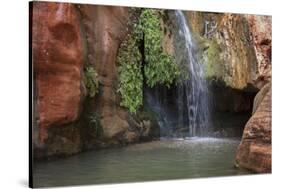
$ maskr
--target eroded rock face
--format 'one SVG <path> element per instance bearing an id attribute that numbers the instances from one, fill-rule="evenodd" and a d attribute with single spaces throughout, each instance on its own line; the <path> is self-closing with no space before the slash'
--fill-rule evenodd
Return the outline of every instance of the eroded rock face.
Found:
<path id="1" fill-rule="evenodd" d="M 258 95 L 264 95 L 261 102 L 256 110 L 253 115 L 247 123 L 245 127 L 241 143 L 239 145 L 236 157 L 236 166 L 246 168 L 256 172 L 267 173 L 271 172 L 271 156 L 272 152 L 271 141 L 271 110 L 271 93 L 272 95 L 271 88 L 268 90 L 266 94 L 263 93 L 261 90 L 256 97 L 255 102 L 258 98 L 262 98 Z"/>
<path id="2" fill-rule="evenodd" d="M 198 47 L 202 56 L 202 60 L 205 64 L 205 75 L 208 80 L 218 79 L 225 83 L 225 85 L 234 89 L 238 89 L 240 90 L 245 88 L 252 83 L 252 78 L 255 78 L 256 64 L 255 55 L 253 45 L 251 44 L 249 32 L 246 19 L 242 15 L 232 14 L 218 14 L 212 13 L 188 12 L 187 15 L 192 29 L 198 42 Z M 211 22 L 214 27 L 211 33 Z"/>
<path id="3" fill-rule="evenodd" d="M 158 137 L 154 127 L 156 123 L 150 124 L 148 129 L 140 127 L 142 119 L 138 120 L 134 117 L 125 109 L 120 106 L 120 97 L 117 92 L 118 80 L 116 60 L 117 52 L 120 44 L 128 32 L 128 24 L 130 17 L 129 9 L 124 7 L 101 6 L 85 5 L 79 5 L 64 3 L 58 3 L 34 2 L 32 12 L 32 45 L 34 73 L 34 109 L 33 132 L 34 154 L 35 158 L 41 158 L 55 156 L 66 156 L 85 150 L 116 146 L 137 142 L 142 140 L 142 135 L 145 135 L 146 139 L 151 139 L 155 136 Z M 98 94 L 93 98 L 86 96 L 87 90 L 84 85 L 83 67 L 90 66 L 94 67 L 98 74 L 99 85 Z M 149 131 L 143 132 L 144 129 Z"/>
<path id="4" fill-rule="evenodd" d="M 217 37 L 222 50 L 224 48 L 224 53 L 222 54 L 223 60 L 226 69 L 223 78 L 227 84 L 233 88 L 238 89 L 242 89 L 247 88 L 248 85 L 253 85 L 253 80 L 256 76 L 256 59 L 252 43 L 250 37 L 248 25 L 246 19 L 241 15 L 225 14 L 221 21 L 220 26 L 218 29 Z"/>
<path id="5" fill-rule="evenodd" d="M 249 27 L 255 50 L 256 58 L 257 56 L 258 70 L 258 75 L 256 81 L 256 85 L 260 88 L 270 81 L 271 81 L 271 59 L 272 37 L 272 24 L 271 17 L 269 16 L 247 15 L 246 14 L 246 18 L 248 22 Z"/>
<path id="6" fill-rule="evenodd" d="M 119 106 L 116 92 L 118 83 L 117 72 L 117 67 L 115 64 L 118 48 L 124 37 L 127 32 L 126 27 L 129 17 L 128 8 L 121 7 L 101 6 L 97 6 L 79 5 L 79 9 L 81 13 L 82 22 L 84 26 L 88 49 L 88 61 L 97 71 L 101 87 L 100 88 L 100 93 L 96 98 L 96 103 L 92 102 L 92 109 L 96 111 L 100 115 L 100 119 L 104 132 L 104 138 L 111 139 L 117 137 L 121 137 L 128 130 L 129 126 L 126 120 L 126 113 Z M 118 115 L 123 114 L 123 117 Z"/>
<path id="7" fill-rule="evenodd" d="M 103 134 L 102 139 L 104 143 L 118 144 L 131 143 L 139 141 L 141 134 L 139 124 L 126 109 L 120 107 L 120 96 L 117 92 L 118 84 L 118 72 L 116 63 L 116 59 L 119 47 L 122 41 L 124 40 L 130 29 L 129 25 L 132 18 L 129 8 L 123 7 L 101 6 L 97 6 L 79 5 L 78 7 L 81 15 L 81 19 L 84 26 L 88 49 L 87 54 L 88 63 L 92 65 L 97 71 L 100 83 L 99 93 L 89 105 L 91 110 L 100 115 L 100 122 L 103 129 Z"/>
<path id="8" fill-rule="evenodd" d="M 254 15 L 222 14 L 195 12 L 188 12 L 187 14 L 192 29 L 198 41 L 199 48 L 203 54 L 202 60 L 207 64 L 206 69 L 206 74 L 210 79 L 214 78 L 219 79 L 232 88 L 247 91 L 252 91 L 260 89 L 265 84 L 264 80 L 270 81 L 271 71 L 271 16 Z M 211 21 L 215 26 L 213 31 L 206 36 L 206 31 L 210 31 L 210 25 Z M 207 22 L 209 26 L 205 26 Z M 213 56 L 217 54 L 219 56 Z"/>
<path id="9" fill-rule="evenodd" d="M 33 126 L 33 142 L 36 147 L 43 148 L 47 148 L 51 145 L 46 146 L 48 139 L 54 135 L 49 133 L 49 129 L 54 127 L 63 128 L 77 120 L 81 109 L 81 104 L 84 93 L 82 81 L 83 55 L 83 48 L 79 18 L 73 4 L 61 3 L 56 3 L 34 2 L 32 16 L 32 49 L 33 57 L 32 57 L 34 72 L 34 95 L 35 97 L 34 104 L 36 112 L 36 120 Z M 79 150 L 79 133 L 74 130 L 69 129 L 69 131 L 62 135 L 59 141 L 56 145 L 58 146 L 66 144 L 74 144 L 69 153 Z"/>
<path id="10" fill-rule="evenodd" d="M 262 101 L 264 97 L 265 97 L 269 90 L 271 90 L 271 83 L 267 83 L 258 93 L 255 97 L 254 101 L 253 106 L 252 114 L 254 114 Z"/>

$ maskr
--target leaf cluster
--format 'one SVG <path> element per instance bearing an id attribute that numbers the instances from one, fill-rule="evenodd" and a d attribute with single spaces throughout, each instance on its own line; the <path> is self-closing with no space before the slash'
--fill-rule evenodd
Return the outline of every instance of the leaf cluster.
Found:
<path id="1" fill-rule="evenodd" d="M 96 71 L 93 67 L 89 66 L 85 68 L 84 77 L 85 75 L 84 80 L 84 82 L 86 87 L 88 91 L 88 93 L 90 97 L 94 97 L 98 92 L 99 85 L 98 76 L 97 72 Z"/>
<path id="2" fill-rule="evenodd" d="M 123 42 L 120 47 L 118 53 L 117 62 L 119 66 L 118 70 L 119 76 L 119 81 L 118 92 L 121 94 L 122 100 L 120 105 L 129 109 L 130 113 L 136 113 L 137 109 L 143 104 L 143 81 L 145 77 L 146 84 L 150 87 L 153 87 L 157 84 L 163 84 L 169 87 L 178 78 L 180 74 L 178 66 L 175 62 L 175 58 L 165 52 L 162 46 L 162 42 L 164 37 L 164 33 L 161 29 L 160 15 L 156 9 L 142 9 L 141 13 L 137 22 L 133 26 L 132 31 Z M 144 54 L 141 54 L 139 47 L 142 42 L 144 49 Z M 144 59 L 145 64 L 142 66 L 142 59 Z M 143 68 L 144 73 L 141 72 Z"/>
<path id="3" fill-rule="evenodd" d="M 119 52 L 117 59 L 118 64 L 119 62 L 118 74 L 119 72 L 119 86 L 117 91 L 121 94 L 122 100 L 120 105 L 124 107 L 128 108 L 131 113 L 136 113 L 138 107 L 142 105 L 143 93 L 142 94 L 143 82 L 143 76 L 141 72 L 141 55 L 136 44 L 136 40 L 130 36 L 130 39 L 120 47 Z"/>
<path id="4" fill-rule="evenodd" d="M 179 76 L 180 72 L 177 64 L 175 64 L 175 58 L 163 51 L 162 42 L 164 37 L 164 33 L 161 29 L 161 24 L 159 16 L 157 10 L 151 9 L 145 9 L 140 16 L 139 23 L 137 27 L 138 38 L 144 38 L 144 48 L 145 60 L 146 64 L 144 68 L 145 75 L 148 86 L 152 87 L 158 84 L 163 84 L 169 87 Z"/>

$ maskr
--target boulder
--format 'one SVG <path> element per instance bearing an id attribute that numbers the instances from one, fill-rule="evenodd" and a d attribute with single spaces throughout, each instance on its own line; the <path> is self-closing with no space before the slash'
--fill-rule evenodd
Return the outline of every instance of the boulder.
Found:
<path id="1" fill-rule="evenodd" d="M 272 121 L 271 114 L 272 111 L 271 106 L 271 88 L 263 90 L 268 90 L 266 94 L 261 90 L 257 95 L 254 102 L 257 102 L 257 99 L 262 99 L 260 103 L 254 113 L 250 119 L 247 123 L 244 130 L 242 139 L 237 151 L 236 158 L 236 166 L 252 170 L 253 171 L 261 173 L 271 173 L 271 156 L 272 152 L 271 139 L 271 130 L 272 126 L 271 125 Z"/>
<path id="2" fill-rule="evenodd" d="M 137 132 L 127 131 L 124 136 L 126 142 L 129 143 L 133 143 L 139 141 L 139 134 Z"/>
<path id="3" fill-rule="evenodd" d="M 107 117 L 101 120 L 101 124 L 103 129 L 103 137 L 107 139 L 111 139 L 119 137 L 119 138 L 128 130 L 129 126 L 128 122 L 122 119 L 116 115 L 112 116 L 114 117 Z"/>
<path id="4" fill-rule="evenodd" d="M 258 93 L 255 97 L 254 100 L 252 114 L 254 114 L 262 101 L 264 97 L 265 97 L 269 90 L 271 90 L 271 82 L 269 83 L 267 83 Z"/>

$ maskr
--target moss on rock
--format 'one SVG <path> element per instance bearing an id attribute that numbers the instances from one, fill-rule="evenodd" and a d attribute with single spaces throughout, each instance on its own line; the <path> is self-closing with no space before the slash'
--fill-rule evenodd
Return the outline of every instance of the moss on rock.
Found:
<path id="1" fill-rule="evenodd" d="M 220 56 L 221 50 L 221 49 L 218 43 L 214 40 L 210 40 L 208 43 L 208 48 L 206 51 L 207 60 L 205 62 L 205 77 L 208 79 L 219 77 L 223 76 L 222 75 L 222 71 L 223 67 L 222 64 L 222 60 Z"/>

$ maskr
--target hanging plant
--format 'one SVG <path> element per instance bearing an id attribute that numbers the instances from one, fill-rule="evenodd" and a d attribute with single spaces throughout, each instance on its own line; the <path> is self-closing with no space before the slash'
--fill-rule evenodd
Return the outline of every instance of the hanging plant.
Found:
<path id="1" fill-rule="evenodd" d="M 85 68 L 85 75 L 84 79 L 85 85 L 88 91 L 88 95 L 91 97 L 93 97 L 98 93 L 99 83 L 98 79 L 98 75 L 94 68 L 89 66 Z"/>

